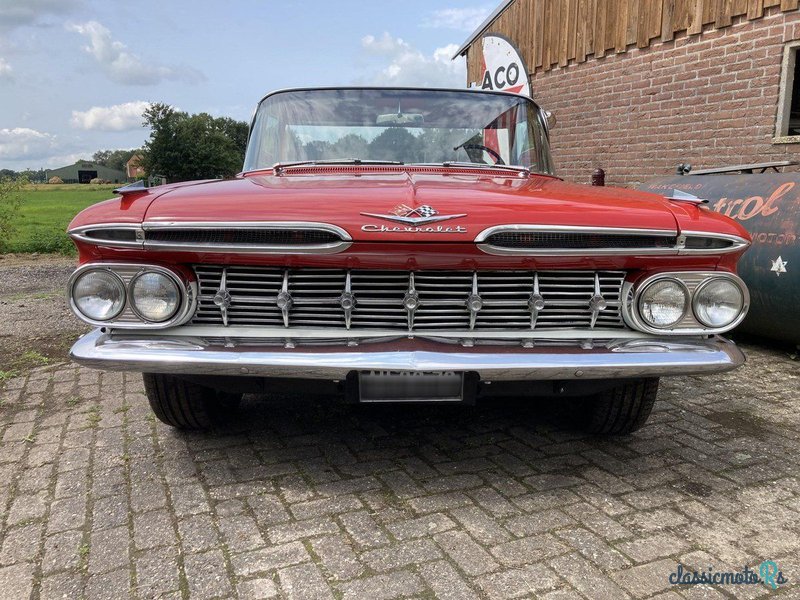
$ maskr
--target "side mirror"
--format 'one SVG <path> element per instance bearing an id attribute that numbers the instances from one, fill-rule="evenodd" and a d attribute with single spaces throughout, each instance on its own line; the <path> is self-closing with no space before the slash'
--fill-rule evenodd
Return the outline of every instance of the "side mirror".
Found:
<path id="1" fill-rule="evenodd" d="M 550 111 L 546 110 L 542 112 L 548 129 L 552 129 L 557 123 L 556 116 Z"/>

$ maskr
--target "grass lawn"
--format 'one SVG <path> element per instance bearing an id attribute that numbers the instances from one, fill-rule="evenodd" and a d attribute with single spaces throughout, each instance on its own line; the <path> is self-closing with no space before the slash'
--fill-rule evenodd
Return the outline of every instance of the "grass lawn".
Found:
<path id="1" fill-rule="evenodd" d="M 112 190 L 120 185 L 65 184 L 61 185 L 40 184 L 27 186 L 22 193 L 22 204 L 13 225 L 15 230 L 5 245 L 2 251 L 16 253 L 55 253 L 70 254 L 74 253 L 74 246 L 65 232 L 67 226 L 74 216 L 83 209 L 100 201 L 114 197 Z"/>

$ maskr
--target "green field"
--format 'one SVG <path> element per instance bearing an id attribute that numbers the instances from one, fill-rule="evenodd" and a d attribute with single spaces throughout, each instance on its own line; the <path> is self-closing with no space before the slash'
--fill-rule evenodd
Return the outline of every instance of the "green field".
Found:
<path id="1" fill-rule="evenodd" d="M 4 246 L 2 251 L 17 253 L 52 253 L 71 254 L 75 252 L 73 244 L 65 232 L 67 226 L 74 216 L 83 209 L 95 203 L 113 197 L 112 190 L 119 185 L 68 184 L 60 185 L 41 184 L 26 186 L 22 193 L 22 204 L 16 218 L 13 223 L 14 231 Z"/>

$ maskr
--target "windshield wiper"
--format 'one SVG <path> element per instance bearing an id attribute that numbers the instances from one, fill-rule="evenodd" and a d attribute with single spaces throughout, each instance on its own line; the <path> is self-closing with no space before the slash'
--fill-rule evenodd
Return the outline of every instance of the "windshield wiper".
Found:
<path id="1" fill-rule="evenodd" d="M 516 172 L 522 174 L 530 174 L 531 170 L 526 167 L 514 165 L 477 163 L 453 161 L 446 161 L 439 163 L 414 163 L 414 166 L 441 166 L 447 168 L 471 168 L 489 170 L 507 170 Z"/>
<path id="2" fill-rule="evenodd" d="M 285 169 L 294 167 L 305 166 L 328 165 L 403 165 L 403 161 L 387 160 L 376 160 L 352 158 L 343 158 L 339 159 L 307 160 L 302 161 L 284 162 L 279 162 L 273 165 L 273 169 L 276 174 L 281 174 Z"/>

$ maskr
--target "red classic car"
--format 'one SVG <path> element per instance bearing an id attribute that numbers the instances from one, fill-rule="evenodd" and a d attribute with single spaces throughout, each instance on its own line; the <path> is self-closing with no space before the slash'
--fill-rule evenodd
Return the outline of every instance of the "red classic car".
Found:
<path id="1" fill-rule="evenodd" d="M 97 327 L 73 345 L 72 359 L 91 367 L 142 372 L 148 399 L 159 420 L 179 428 L 206 428 L 233 412 L 243 393 L 283 389 L 328 391 L 354 402 L 464 401 L 508 395 L 586 397 L 585 426 L 595 433 L 628 433 L 644 425 L 655 400 L 660 376 L 715 373 L 735 368 L 745 360 L 739 348 L 718 335 L 738 325 L 748 309 L 748 290 L 735 273 L 737 260 L 750 244 L 747 232 L 733 221 L 707 209 L 699 199 L 682 194 L 668 198 L 638 191 L 567 184 L 554 174 L 545 115 L 531 99 L 514 94 L 464 90 L 339 88 L 290 90 L 270 94 L 260 102 L 252 124 L 243 172 L 234 179 L 190 182 L 147 188 L 136 185 L 118 190 L 121 195 L 80 212 L 68 229 L 79 250 L 80 265 L 69 282 L 69 299 L 76 316 Z"/>

